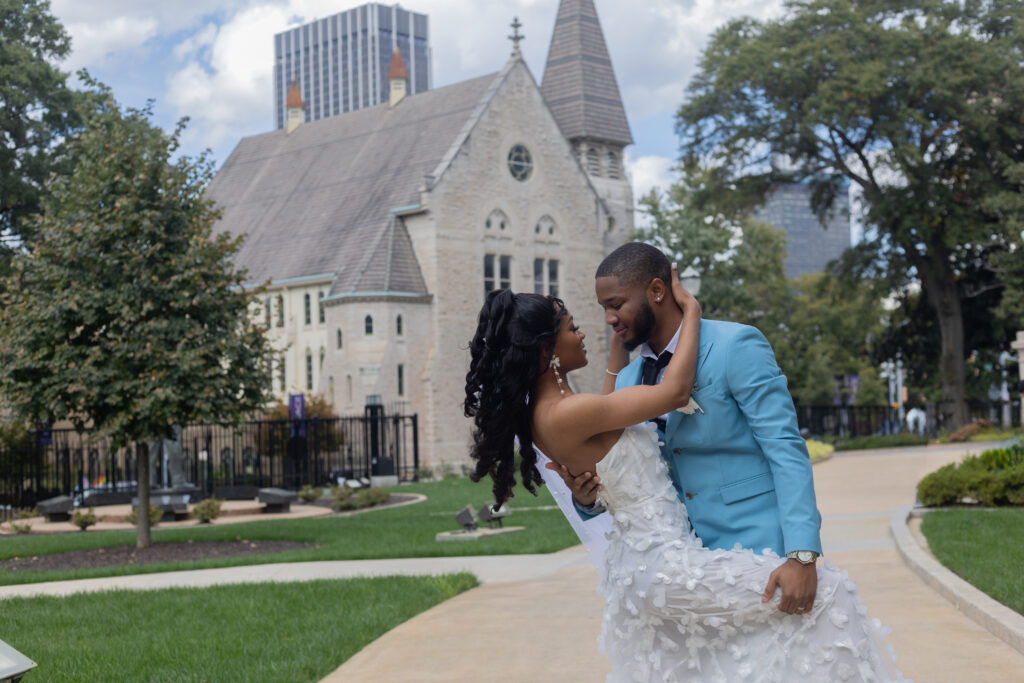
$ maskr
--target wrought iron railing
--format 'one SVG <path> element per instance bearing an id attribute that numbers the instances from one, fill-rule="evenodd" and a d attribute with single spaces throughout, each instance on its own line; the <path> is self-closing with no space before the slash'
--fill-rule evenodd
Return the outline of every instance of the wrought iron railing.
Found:
<path id="1" fill-rule="evenodd" d="M 152 488 L 170 487 L 175 480 L 183 480 L 197 487 L 202 497 L 214 494 L 215 489 L 226 487 L 277 487 L 297 489 L 305 485 L 320 486 L 338 483 L 339 478 L 395 477 L 400 481 L 416 481 L 419 465 L 418 416 L 369 410 L 363 415 L 337 418 L 246 422 L 238 425 L 191 424 L 182 428 L 180 461 L 172 462 L 159 447 L 150 459 Z M 138 457 L 150 457 L 150 444 L 140 443 L 114 448 L 109 438 L 67 429 L 31 431 L 29 445 L 19 450 L 0 453 L 0 506 L 31 507 L 42 500 L 59 495 L 71 495 L 84 504 L 127 502 L 137 493 Z"/>

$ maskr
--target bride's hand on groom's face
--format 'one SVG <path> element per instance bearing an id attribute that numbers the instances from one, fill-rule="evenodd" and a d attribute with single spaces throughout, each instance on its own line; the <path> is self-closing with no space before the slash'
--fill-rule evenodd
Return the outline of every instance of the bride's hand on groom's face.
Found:
<path id="1" fill-rule="evenodd" d="M 574 477 L 565 466 L 550 462 L 545 464 L 546 468 L 558 473 L 572 493 L 573 497 L 579 504 L 589 507 L 596 502 L 597 494 L 600 489 L 600 479 L 594 473 L 586 472 Z"/>
<path id="2" fill-rule="evenodd" d="M 677 263 L 672 263 L 671 268 L 671 288 L 673 296 L 678 306 L 684 311 L 689 310 L 695 312 L 698 317 L 702 315 L 701 307 L 691 293 L 683 287 L 679 278 Z"/>

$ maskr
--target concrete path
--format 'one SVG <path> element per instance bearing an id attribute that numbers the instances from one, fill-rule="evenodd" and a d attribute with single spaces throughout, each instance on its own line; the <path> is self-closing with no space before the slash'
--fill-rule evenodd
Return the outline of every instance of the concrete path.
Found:
<path id="1" fill-rule="evenodd" d="M 0 587 L 0 598 L 45 594 L 60 595 L 89 590 L 136 589 L 269 581 L 291 581 L 364 575 L 433 574 L 465 570 L 476 573 L 482 585 L 415 617 L 371 643 L 323 681 L 333 683 L 344 681 L 499 681 L 562 682 L 603 680 L 609 667 L 596 648 L 603 602 L 596 596 L 597 575 L 581 547 L 554 554 L 538 555 L 279 564 Z M 913 501 L 917 480 L 939 466 L 991 445 L 975 444 L 839 454 L 815 466 L 816 491 L 823 516 L 823 540 L 827 559 L 850 571 L 871 614 L 894 629 L 888 641 L 895 648 L 904 674 L 920 683 L 1024 681 L 1024 657 L 965 616 L 915 575 L 898 556 L 887 527 L 895 510 Z"/>
<path id="2" fill-rule="evenodd" d="M 914 501 L 916 482 L 925 474 L 946 463 L 959 460 L 967 451 L 978 452 L 991 444 L 976 444 L 922 448 L 841 453 L 815 466 L 816 491 L 823 516 L 823 543 L 827 559 L 850 572 L 870 613 L 894 629 L 887 641 L 896 651 L 903 674 L 919 683 L 1024 681 L 1024 656 L 984 630 L 924 583 L 901 561 L 889 533 L 889 523 L 895 509 Z M 591 567 L 571 567 L 542 578 L 508 583 L 487 583 L 413 618 L 360 651 L 322 683 L 362 680 L 385 681 L 602 681 L 609 668 L 596 646 L 602 603 L 596 595 L 597 576 Z"/>

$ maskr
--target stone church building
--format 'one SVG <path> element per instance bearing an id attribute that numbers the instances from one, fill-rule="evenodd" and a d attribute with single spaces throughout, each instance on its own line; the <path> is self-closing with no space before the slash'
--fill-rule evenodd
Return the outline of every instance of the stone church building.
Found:
<path id="1" fill-rule="evenodd" d="M 377 402 L 419 415 L 421 460 L 430 466 L 467 458 L 471 423 L 462 413 L 469 343 L 485 293 L 495 287 L 555 294 L 564 299 L 587 334 L 592 365 L 576 374 L 577 389 L 598 390 L 603 377 L 608 340 L 602 312 L 594 297 L 593 274 L 603 256 L 627 239 L 633 229 L 633 195 L 622 166 L 623 148 L 633 143 L 593 0 L 561 0 L 541 86 L 527 68 L 514 38 L 512 56 L 499 72 L 413 95 L 404 95 L 405 67 L 397 50 L 391 65 L 391 102 L 307 123 L 302 121 L 299 92 L 287 101 L 294 115 L 287 128 L 241 140 L 207 190 L 224 213 L 215 230 L 247 235 L 237 258 L 253 286 L 270 282 L 254 315 L 263 321 L 280 356 L 272 377 L 278 397 L 301 392 L 325 394 L 339 414 L 360 413 L 368 402 Z"/>

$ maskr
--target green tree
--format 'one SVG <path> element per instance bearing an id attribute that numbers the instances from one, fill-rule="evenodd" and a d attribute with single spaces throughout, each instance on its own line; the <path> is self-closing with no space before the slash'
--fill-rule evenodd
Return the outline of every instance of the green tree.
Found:
<path id="1" fill-rule="evenodd" d="M 0 391 L 19 414 L 33 423 L 69 419 L 79 430 L 89 427 L 111 436 L 116 445 L 171 437 L 174 423 L 236 420 L 268 403 L 271 350 L 263 332 L 247 311 L 254 295 L 243 287 L 245 274 L 234 269 L 231 259 L 241 240 L 211 231 L 217 212 L 202 194 L 212 175 L 212 164 L 203 157 L 173 159 L 185 120 L 169 135 L 150 123 L 150 108 L 121 110 L 108 90 L 90 82 L 103 103 L 73 144 L 78 163 L 70 176 L 57 179 L 34 226 L 40 236 L 33 251 L 16 257 L 6 285 L 0 321 Z M 141 510 L 149 507 L 148 458 L 139 458 L 138 487 Z M 139 523 L 138 546 L 149 546 L 149 527 L 144 514 Z"/>
<path id="2" fill-rule="evenodd" d="M 49 178 L 52 174 L 68 175 L 74 161 L 68 153 L 67 140 L 83 125 L 82 105 L 88 94 L 67 88 L 67 76 L 53 64 L 70 53 L 70 40 L 60 23 L 51 15 L 48 0 L 0 0 L 0 159 L 0 273 L 6 272 L 14 249 L 18 243 L 32 239 L 32 216 L 40 211 Z"/>
<path id="3" fill-rule="evenodd" d="M 791 0 L 782 19 L 762 23 L 747 18 L 731 22 L 714 34 L 678 115 L 677 126 L 683 141 L 683 164 L 688 173 L 707 172 L 700 202 L 716 203 L 722 211 L 744 211 L 762 201 L 766 191 L 779 183 L 805 181 L 812 185 L 814 208 L 824 213 L 848 178 L 861 192 L 871 230 L 869 237 L 894 276 L 919 277 L 938 328 L 941 345 L 938 369 L 947 414 L 954 426 L 967 422 L 963 302 L 977 293 L 959 283 L 963 272 L 975 263 L 987 268 L 1017 238 L 1024 224 L 1024 150 L 1019 141 L 1024 138 L 1024 69 L 1024 5 L 1015 0 Z"/>

